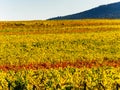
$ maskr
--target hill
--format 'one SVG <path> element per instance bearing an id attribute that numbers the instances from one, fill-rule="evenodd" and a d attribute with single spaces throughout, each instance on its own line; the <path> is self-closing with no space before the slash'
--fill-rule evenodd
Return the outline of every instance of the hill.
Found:
<path id="1" fill-rule="evenodd" d="M 65 16 L 61 16 L 48 19 L 49 20 L 56 20 L 71 19 L 119 19 L 120 17 L 120 2 L 116 2 L 118 3 L 106 4 L 108 5 L 102 5 L 100 6 L 86 11 L 74 14 Z"/>

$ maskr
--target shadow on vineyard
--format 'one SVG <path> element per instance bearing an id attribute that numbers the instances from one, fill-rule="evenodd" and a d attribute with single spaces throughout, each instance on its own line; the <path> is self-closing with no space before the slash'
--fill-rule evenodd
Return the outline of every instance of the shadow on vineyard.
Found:
<path id="1" fill-rule="evenodd" d="M 64 90 L 97 90 L 95 89 L 100 90 L 106 90 L 106 89 L 102 83 L 98 83 L 97 85 L 92 88 L 88 86 L 87 87 L 87 83 L 84 83 L 82 88 L 80 87 L 76 87 L 69 85 L 70 84 L 63 86 L 65 87 Z M 8 86 L 8 90 L 30 90 L 28 89 L 27 89 L 27 85 L 26 87 L 25 83 L 16 81 L 15 83 L 16 85 L 14 88 L 9 82 Z M 32 89 L 31 90 L 45 90 L 49 89 L 44 87 L 45 86 L 37 88 L 37 86 L 33 85 Z M 112 90 L 119 90 L 120 89 L 120 85 L 118 84 L 113 84 L 113 86 Z M 55 88 L 51 88 L 54 90 L 61 90 L 62 89 L 60 85 L 58 83 Z"/>

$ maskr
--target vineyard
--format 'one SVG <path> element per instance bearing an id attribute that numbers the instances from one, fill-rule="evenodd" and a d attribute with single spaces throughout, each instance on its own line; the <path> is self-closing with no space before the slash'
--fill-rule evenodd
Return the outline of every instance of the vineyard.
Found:
<path id="1" fill-rule="evenodd" d="M 103 19 L 94 20 L 59 20 L 53 21 L 55 20 L 41 21 L 1 21 L 0 24 L 0 90 L 119 90 L 120 84 L 120 20 L 101 20 Z"/>

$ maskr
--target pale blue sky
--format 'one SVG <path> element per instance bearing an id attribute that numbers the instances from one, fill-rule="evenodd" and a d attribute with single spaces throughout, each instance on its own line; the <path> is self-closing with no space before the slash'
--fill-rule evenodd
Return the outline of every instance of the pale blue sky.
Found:
<path id="1" fill-rule="evenodd" d="M 0 20 L 27 20 L 46 19 L 51 17 L 62 16 L 66 15 L 80 12 L 90 9 L 94 7 L 96 7 L 100 5 L 116 2 L 119 2 L 120 0 L 0 0 Z"/>

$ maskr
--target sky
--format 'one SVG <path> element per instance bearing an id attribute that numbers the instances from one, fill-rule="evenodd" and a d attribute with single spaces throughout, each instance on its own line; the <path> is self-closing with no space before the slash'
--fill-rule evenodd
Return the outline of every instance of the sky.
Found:
<path id="1" fill-rule="evenodd" d="M 107 4 L 116 2 L 120 2 L 120 0 L 0 0 L 0 20 L 44 20 L 52 17 L 61 16 L 72 14 L 80 12 L 91 9 L 91 8 L 98 7 L 96 6 Z"/>

